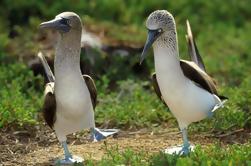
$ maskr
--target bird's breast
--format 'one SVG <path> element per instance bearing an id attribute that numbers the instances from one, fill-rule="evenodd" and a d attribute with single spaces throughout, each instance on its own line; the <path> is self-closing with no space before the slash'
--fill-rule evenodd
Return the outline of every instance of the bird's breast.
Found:
<path id="1" fill-rule="evenodd" d="M 62 78 L 58 81 L 56 77 L 55 86 L 55 93 L 57 105 L 57 112 L 61 112 L 61 113 L 66 115 L 67 116 L 79 116 L 84 114 L 88 111 L 93 111 L 92 109 L 92 105 L 89 91 L 82 76 L 76 77 L 68 76 L 63 78 Z"/>
<path id="2" fill-rule="evenodd" d="M 188 123 L 195 122 L 203 119 L 207 116 L 209 111 L 211 111 L 216 104 L 215 100 L 212 94 L 194 84 L 193 82 L 189 81 L 187 82 L 182 86 L 178 83 L 171 85 L 170 84 L 169 80 L 165 78 L 160 76 L 160 77 L 157 76 L 158 81 L 161 92 L 162 95 L 164 100 L 169 107 L 171 111 L 177 119 L 182 119 L 182 120 L 187 122 Z"/>

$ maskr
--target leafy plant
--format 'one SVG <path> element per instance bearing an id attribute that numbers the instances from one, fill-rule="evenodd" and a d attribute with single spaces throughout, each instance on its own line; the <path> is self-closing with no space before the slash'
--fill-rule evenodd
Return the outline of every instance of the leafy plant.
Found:
<path id="1" fill-rule="evenodd" d="M 36 91 L 38 87 L 42 93 L 41 86 L 42 80 L 38 77 L 34 77 L 32 73 L 25 65 L 16 63 L 17 64 L 10 64 L 0 65 L 0 100 L 0 128 L 9 124 L 14 123 L 21 125 L 25 123 L 36 123 L 36 115 L 39 108 L 41 104 L 40 97 L 41 99 L 41 94 Z"/>

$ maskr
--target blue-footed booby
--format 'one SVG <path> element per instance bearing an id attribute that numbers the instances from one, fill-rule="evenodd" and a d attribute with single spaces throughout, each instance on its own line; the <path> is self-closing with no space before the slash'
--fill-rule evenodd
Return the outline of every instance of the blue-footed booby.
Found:
<path id="1" fill-rule="evenodd" d="M 55 132 L 59 141 L 62 145 L 64 149 L 65 159 L 57 161 L 61 164 L 72 164 L 76 162 L 82 162 L 83 160 L 79 157 L 72 156 L 68 149 L 66 141 L 67 140 L 66 135 L 85 129 L 91 128 L 92 138 L 97 141 L 102 139 L 117 132 L 117 130 L 108 129 L 108 131 L 102 131 L 95 127 L 94 110 L 97 103 L 97 91 L 93 79 L 87 75 L 82 75 L 80 68 L 81 37 L 82 29 L 82 25 L 81 20 L 78 15 L 72 12 L 63 12 L 55 17 L 53 20 L 40 24 L 40 29 L 53 29 L 59 32 L 60 36 L 57 42 L 54 63 L 54 67 L 55 77 L 53 74 L 44 56 L 40 52 L 38 55 L 42 63 L 50 83 L 47 84 L 45 90 L 45 98 L 43 108 L 43 112 L 44 118 L 47 123 Z"/>
<path id="2" fill-rule="evenodd" d="M 157 10 L 150 14 L 146 22 L 146 26 L 148 30 L 148 37 L 141 55 L 140 64 L 145 59 L 147 50 L 153 45 L 154 54 L 155 72 L 152 76 L 153 86 L 158 97 L 167 105 L 174 116 L 177 120 L 183 137 L 183 146 L 166 149 L 165 152 L 169 153 L 188 154 L 193 147 L 189 143 L 187 135 L 187 128 L 190 123 L 199 121 L 212 116 L 214 111 L 219 108 L 222 107 L 227 98 L 223 96 L 219 96 L 217 92 L 215 82 L 206 72 L 205 67 L 192 35 L 191 29 L 188 20 L 187 23 L 187 33 L 186 37 L 188 44 L 189 54 L 192 61 L 183 60 L 179 59 L 179 55 L 178 44 L 175 21 L 171 13 L 165 10 Z"/>

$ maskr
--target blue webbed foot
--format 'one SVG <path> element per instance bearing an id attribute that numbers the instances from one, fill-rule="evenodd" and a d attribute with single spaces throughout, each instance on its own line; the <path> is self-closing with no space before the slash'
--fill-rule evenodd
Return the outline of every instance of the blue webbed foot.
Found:
<path id="1" fill-rule="evenodd" d="M 69 157 L 65 157 L 65 159 L 57 160 L 55 163 L 55 165 L 61 166 L 68 165 L 81 164 L 82 165 L 84 160 L 80 157 L 76 156 L 67 156 Z"/>
<path id="2" fill-rule="evenodd" d="M 188 146 L 182 146 L 182 148 L 179 152 L 179 155 L 187 155 L 193 150 L 193 146 L 192 148 L 189 144 Z"/>
<path id="3" fill-rule="evenodd" d="M 79 164 L 83 165 L 83 161 L 85 161 L 80 157 L 76 156 L 72 156 L 72 155 L 69 150 L 67 145 L 66 141 L 63 141 L 62 144 L 64 150 L 64 154 L 65 158 L 60 160 L 60 159 L 55 162 L 55 165 L 63 166 L 64 165 L 70 165 Z"/>
<path id="4" fill-rule="evenodd" d="M 117 129 L 103 129 L 93 128 L 91 129 L 92 135 L 92 141 L 99 141 L 106 138 L 107 137 L 115 134 L 119 132 L 119 130 Z"/>
<path id="5" fill-rule="evenodd" d="M 183 155 L 187 155 L 194 150 L 194 146 L 192 145 L 188 146 L 175 146 L 164 150 L 164 154 L 165 153 L 169 154 L 174 155 L 174 154 L 182 156 Z"/>
<path id="6" fill-rule="evenodd" d="M 170 154 L 182 155 L 186 155 L 190 153 L 190 152 L 194 150 L 194 146 L 192 145 L 190 145 L 190 144 L 187 137 L 187 130 L 188 129 L 184 128 L 181 130 L 182 134 L 183 142 L 183 146 L 176 146 L 165 150 L 164 152 Z"/>

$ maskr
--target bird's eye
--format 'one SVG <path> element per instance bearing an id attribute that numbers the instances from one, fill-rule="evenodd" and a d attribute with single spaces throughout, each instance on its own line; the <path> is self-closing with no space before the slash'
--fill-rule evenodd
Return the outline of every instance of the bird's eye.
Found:
<path id="1" fill-rule="evenodd" d="M 66 21 L 69 26 L 71 22 L 68 18 Z"/>
<path id="2" fill-rule="evenodd" d="M 158 28 L 158 33 L 161 33 L 162 31 L 161 27 L 159 30 Z"/>
<path id="3" fill-rule="evenodd" d="M 62 18 L 60 21 L 60 23 L 65 25 L 69 25 L 70 21 L 68 19 Z"/>

